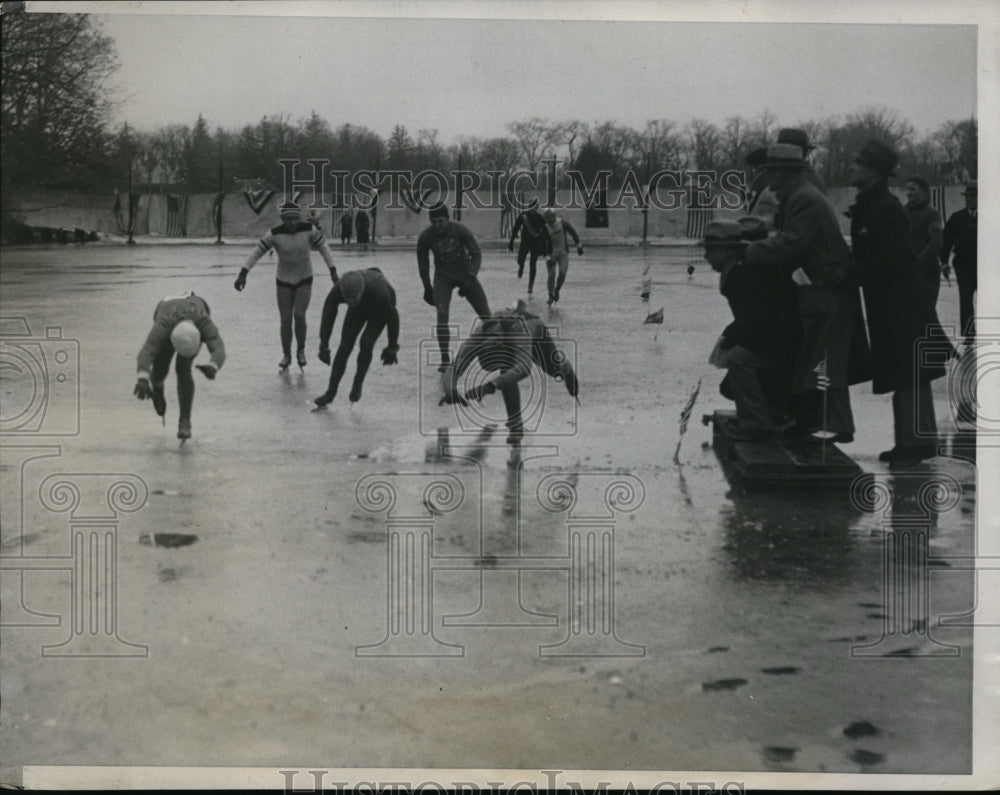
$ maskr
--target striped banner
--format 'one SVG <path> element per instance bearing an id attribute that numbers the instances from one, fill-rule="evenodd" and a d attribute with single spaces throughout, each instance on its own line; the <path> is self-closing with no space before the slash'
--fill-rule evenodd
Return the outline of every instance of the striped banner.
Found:
<path id="1" fill-rule="evenodd" d="M 186 237 L 186 212 L 187 197 L 183 196 L 177 196 L 167 195 L 167 202 L 166 237 Z"/>
<path id="2" fill-rule="evenodd" d="M 708 223 L 713 220 L 714 210 L 710 208 L 706 209 L 694 208 L 689 208 L 687 214 L 687 223 L 686 236 L 690 239 L 700 239 L 704 237 L 704 230 Z"/>
<path id="3" fill-rule="evenodd" d="M 942 218 L 946 218 L 945 190 L 943 186 L 931 186 L 929 201 L 931 207 L 938 211 Z"/>

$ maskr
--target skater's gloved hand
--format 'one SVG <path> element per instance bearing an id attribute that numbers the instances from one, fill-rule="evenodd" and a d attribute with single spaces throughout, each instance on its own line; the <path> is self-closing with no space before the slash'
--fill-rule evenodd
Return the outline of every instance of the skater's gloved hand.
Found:
<path id="1" fill-rule="evenodd" d="M 577 252 L 579 256 L 583 256 L 584 252 L 583 246 L 580 244 L 577 248 Z"/>
<path id="2" fill-rule="evenodd" d="M 695 270 L 695 265 L 690 263 L 687 267 L 687 275 L 689 276 L 693 275 L 693 274 Z"/>
<path id="3" fill-rule="evenodd" d="M 217 373 L 217 368 L 212 364 L 204 364 L 202 365 L 196 365 L 196 369 L 201 371 L 207 379 L 214 380 Z"/>
<path id="4" fill-rule="evenodd" d="M 331 350 L 327 347 L 321 347 L 319 351 L 318 356 L 319 360 L 324 364 L 329 365 L 331 364 Z"/>
<path id="5" fill-rule="evenodd" d="M 153 397 L 153 390 L 149 379 L 141 376 L 137 381 L 134 390 L 134 394 L 138 399 L 143 400 Z"/>
<path id="6" fill-rule="evenodd" d="M 246 281 L 248 272 L 246 268 L 242 268 L 237 278 L 234 283 L 234 286 L 237 291 L 242 291 L 246 285 Z"/>
<path id="7" fill-rule="evenodd" d="M 339 278 L 337 273 L 336 268 L 330 267 L 329 271 L 332 281 L 336 284 Z"/>
<path id="8" fill-rule="evenodd" d="M 497 388 L 495 382 L 489 381 L 482 384 L 474 386 L 465 392 L 465 399 L 474 401 L 481 402 L 484 396 L 495 393 Z"/>
<path id="9" fill-rule="evenodd" d="M 546 260 L 546 266 L 549 267 L 554 267 L 556 264 L 556 259 L 549 256 Z"/>
<path id="10" fill-rule="evenodd" d="M 383 365 L 394 365 L 398 363 L 397 356 L 399 348 L 398 344 L 385 347 L 381 354 L 381 360 Z"/>
<path id="11" fill-rule="evenodd" d="M 457 404 L 465 407 L 469 406 L 467 402 L 463 397 L 453 390 L 450 390 L 443 396 L 439 402 L 439 406 L 447 404 Z"/>
<path id="12" fill-rule="evenodd" d="M 434 295 L 433 288 L 429 286 L 425 286 L 424 291 L 423 300 L 428 304 L 435 307 Z"/>

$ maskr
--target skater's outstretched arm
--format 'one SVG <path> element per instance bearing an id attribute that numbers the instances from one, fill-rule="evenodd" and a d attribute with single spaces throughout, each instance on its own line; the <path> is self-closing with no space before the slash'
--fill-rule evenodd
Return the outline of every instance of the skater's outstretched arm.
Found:
<path id="1" fill-rule="evenodd" d="M 343 300 L 340 286 L 338 282 L 328 293 L 323 306 L 320 328 L 319 345 L 321 362 L 328 363 L 322 356 L 323 351 L 329 353 L 329 343 L 338 313 L 338 306 Z"/>

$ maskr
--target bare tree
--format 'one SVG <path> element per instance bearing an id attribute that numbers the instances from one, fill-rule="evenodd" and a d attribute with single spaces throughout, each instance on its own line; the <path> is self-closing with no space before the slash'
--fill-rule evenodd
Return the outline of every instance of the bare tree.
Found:
<path id="1" fill-rule="evenodd" d="M 9 13 L 4 9 L 2 31 L 3 68 L 0 89 L 2 128 L 0 132 L 0 154 L 8 183 L 80 187 L 91 186 L 106 176 L 111 139 L 108 127 L 113 106 L 110 79 L 118 67 L 113 40 L 103 34 L 100 23 L 88 15 Z"/>
<path id="2" fill-rule="evenodd" d="M 525 163 L 529 171 L 535 171 L 545 152 L 546 146 L 551 144 L 552 126 L 547 120 L 537 117 L 533 117 L 525 121 L 511 123 L 507 125 L 508 129 L 514 137 L 519 147 Z"/>

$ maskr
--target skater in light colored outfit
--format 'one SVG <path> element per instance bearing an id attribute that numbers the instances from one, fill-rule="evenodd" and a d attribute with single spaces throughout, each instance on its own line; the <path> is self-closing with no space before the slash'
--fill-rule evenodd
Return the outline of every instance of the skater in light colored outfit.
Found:
<path id="1" fill-rule="evenodd" d="M 445 369 L 442 379 L 446 392 L 439 404 L 467 404 L 468 400 L 482 401 L 484 396 L 500 390 L 507 412 L 508 444 L 519 444 L 524 435 L 519 382 L 530 374 L 533 365 L 558 380 L 563 380 L 569 394 L 575 398 L 578 393 L 578 383 L 576 375 L 566 356 L 556 347 L 543 322 L 536 316 L 526 311 L 524 302 L 519 301 L 516 308 L 502 310 L 485 319 L 458 351 L 454 364 Z M 486 371 L 500 373 L 496 378 L 473 386 L 462 394 L 458 388 L 459 378 L 475 360 Z"/>
<path id="2" fill-rule="evenodd" d="M 552 208 L 545 210 L 544 217 L 548 235 L 547 258 L 546 262 L 548 273 L 548 305 L 558 303 L 562 286 L 565 281 L 569 264 L 569 240 L 571 236 L 577 248 L 578 255 L 582 256 L 584 252 L 579 235 L 571 224 L 557 216 Z"/>
<path id="3" fill-rule="evenodd" d="M 203 299 L 192 292 L 186 292 L 175 296 L 168 296 L 159 302 L 154 312 L 154 324 L 137 357 L 137 381 L 133 393 L 141 400 L 151 398 L 157 415 L 164 418 L 167 409 L 164 391 L 164 381 L 175 353 L 179 410 L 179 419 L 177 437 L 183 441 L 191 437 L 191 414 L 195 389 L 191 368 L 203 341 L 211 354 L 210 364 L 196 366 L 209 380 L 213 380 L 225 361 L 226 355 L 223 341 L 210 315 L 209 307 Z"/>
<path id="4" fill-rule="evenodd" d="M 289 201 L 278 209 L 283 224 L 271 229 L 258 243 L 246 260 L 234 284 L 236 291 L 244 290 L 248 273 L 263 255 L 273 250 L 278 254 L 276 278 L 277 301 L 280 318 L 280 335 L 283 354 L 279 367 L 285 370 L 291 363 L 291 347 L 293 332 L 297 345 L 297 362 L 300 367 L 306 366 L 305 348 L 307 327 L 306 312 L 310 301 L 313 276 L 310 251 L 318 250 L 327 266 L 334 283 L 338 278 L 332 255 L 325 241 L 322 231 L 303 219 L 299 206 Z"/>
<path id="5" fill-rule="evenodd" d="M 333 359 L 328 388 L 325 394 L 314 400 L 317 408 L 322 408 L 334 400 L 341 380 L 345 372 L 348 359 L 360 333 L 360 343 L 356 370 L 349 400 L 353 403 L 361 399 L 363 382 L 372 359 L 374 346 L 383 329 L 387 328 L 388 344 L 381 354 L 382 365 L 393 365 L 397 363 L 399 324 L 395 291 L 378 268 L 370 268 L 363 271 L 349 271 L 344 273 L 325 299 L 320 331 L 320 360 L 329 365 L 331 361 L 329 342 L 340 303 L 346 303 L 348 307 L 342 326 L 340 343 Z"/>

